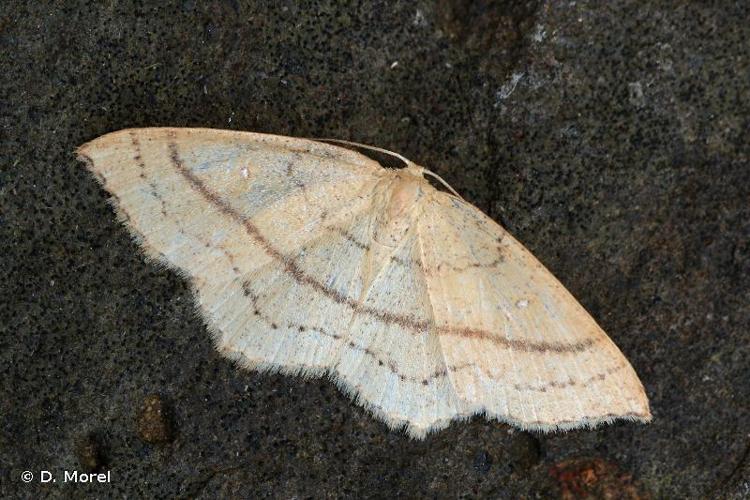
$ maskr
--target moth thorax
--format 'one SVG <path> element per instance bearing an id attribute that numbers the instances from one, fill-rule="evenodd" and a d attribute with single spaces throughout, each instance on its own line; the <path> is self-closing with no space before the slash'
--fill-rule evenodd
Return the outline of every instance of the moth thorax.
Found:
<path id="1" fill-rule="evenodd" d="M 375 241 L 385 246 L 396 247 L 407 234 L 413 222 L 418 202 L 426 194 L 425 187 L 429 184 L 422 178 L 407 174 L 397 174 L 390 183 L 384 194 L 384 209 L 377 218 L 374 236 Z"/>

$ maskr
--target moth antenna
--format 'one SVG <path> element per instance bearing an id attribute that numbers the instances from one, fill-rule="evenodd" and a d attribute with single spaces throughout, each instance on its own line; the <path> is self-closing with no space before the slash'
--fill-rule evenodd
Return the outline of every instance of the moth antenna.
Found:
<path id="1" fill-rule="evenodd" d="M 376 151 L 396 157 L 405 163 L 409 166 L 414 166 L 419 168 L 423 174 L 429 175 L 435 178 L 455 196 L 464 201 L 460 194 L 441 177 L 437 174 L 423 167 L 417 165 L 403 156 L 399 154 L 386 149 L 346 140 L 322 138 L 311 139 L 313 140 L 323 142 L 328 142 L 344 144 L 363 148 Z"/>
<path id="2" fill-rule="evenodd" d="M 422 173 L 433 177 L 436 179 L 454 195 L 463 201 L 465 201 L 457 191 L 441 177 L 437 174 L 421 166 L 422 170 Z"/>
<path id="3" fill-rule="evenodd" d="M 355 142 L 337 139 L 319 138 L 315 138 L 314 141 L 323 142 L 328 142 L 344 144 L 349 145 L 380 152 L 386 154 L 393 156 L 399 159 L 409 166 L 415 164 L 403 156 L 399 154 L 386 149 L 377 147 Z"/>

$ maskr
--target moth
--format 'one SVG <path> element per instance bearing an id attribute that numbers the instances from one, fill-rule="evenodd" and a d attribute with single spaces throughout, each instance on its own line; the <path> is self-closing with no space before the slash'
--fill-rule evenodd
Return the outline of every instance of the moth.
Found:
<path id="1" fill-rule="evenodd" d="M 207 129 L 147 128 L 123 130 L 105 135 L 78 147 L 78 156 L 110 195 L 116 212 L 148 256 L 175 269 L 191 283 L 197 304 L 219 352 L 248 368 L 307 376 L 329 376 L 343 391 L 392 428 L 402 428 L 415 439 L 445 427 L 454 420 L 481 414 L 521 428 L 545 431 L 589 427 L 619 419 L 647 422 L 652 418 L 643 386 L 628 361 L 581 305 L 537 259 L 497 223 L 456 194 L 434 188 L 424 177 L 433 173 L 401 156 L 406 168 L 388 169 L 366 156 L 343 146 L 311 140 L 255 133 Z"/>

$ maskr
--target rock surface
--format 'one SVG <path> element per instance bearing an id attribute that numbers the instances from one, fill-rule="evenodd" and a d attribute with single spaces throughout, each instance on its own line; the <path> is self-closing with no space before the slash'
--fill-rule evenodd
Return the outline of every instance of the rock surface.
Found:
<path id="1" fill-rule="evenodd" d="M 30 2 L 7 0 L 0 5 L 0 277 L 0 498 L 82 496 L 187 497 L 268 496 L 541 497 L 605 491 L 616 481 L 626 481 L 629 496 L 659 498 L 741 496 L 749 492 L 750 420 L 750 55 L 750 8 L 746 2 L 599 1 L 464 1 L 360 3 L 344 9 L 339 2 L 250 2 L 235 0 L 147 2 Z M 651 425 L 618 424 L 591 431 L 529 436 L 478 417 L 416 443 L 376 422 L 327 382 L 240 371 L 214 351 L 185 284 L 177 275 L 146 262 L 107 204 L 104 193 L 74 158 L 74 147 L 101 134 L 126 127 L 157 125 L 221 127 L 308 137 L 336 137 L 386 147 L 436 171 L 469 200 L 505 226 L 551 269 L 599 322 L 635 366 L 651 399 L 654 421 Z M 151 446 L 139 438 L 133 417 L 146 396 L 154 392 L 170 401 L 177 433 L 172 442 Z M 63 484 L 63 470 L 76 470 L 82 462 L 113 471 L 111 484 Z M 81 454 L 80 436 L 96 435 L 96 453 Z M 53 471 L 58 482 L 40 484 L 40 470 Z M 28 485 L 20 479 L 26 469 L 36 476 Z"/>

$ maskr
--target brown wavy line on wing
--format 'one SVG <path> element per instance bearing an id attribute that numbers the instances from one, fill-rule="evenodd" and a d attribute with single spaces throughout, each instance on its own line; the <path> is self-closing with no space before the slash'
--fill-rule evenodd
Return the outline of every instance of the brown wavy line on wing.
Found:
<path id="1" fill-rule="evenodd" d="M 268 255 L 279 263 L 284 271 L 299 283 L 307 286 L 340 304 L 344 304 L 358 314 L 364 314 L 385 323 L 396 324 L 413 333 L 429 331 L 431 324 L 427 321 L 417 319 L 409 315 L 396 314 L 362 305 L 357 301 L 327 286 L 304 272 L 294 260 L 285 256 L 273 246 L 250 220 L 238 212 L 222 198 L 206 186 L 207 185 L 182 163 L 174 137 L 174 133 L 170 133 L 172 139 L 168 144 L 171 160 L 176 171 L 211 205 L 227 217 L 244 227 L 246 232 Z M 466 338 L 476 338 L 518 351 L 535 352 L 577 353 L 589 350 L 599 339 L 591 339 L 570 343 L 516 340 L 504 338 L 485 330 L 463 327 L 442 326 L 436 329 L 437 334 L 454 335 Z"/>

